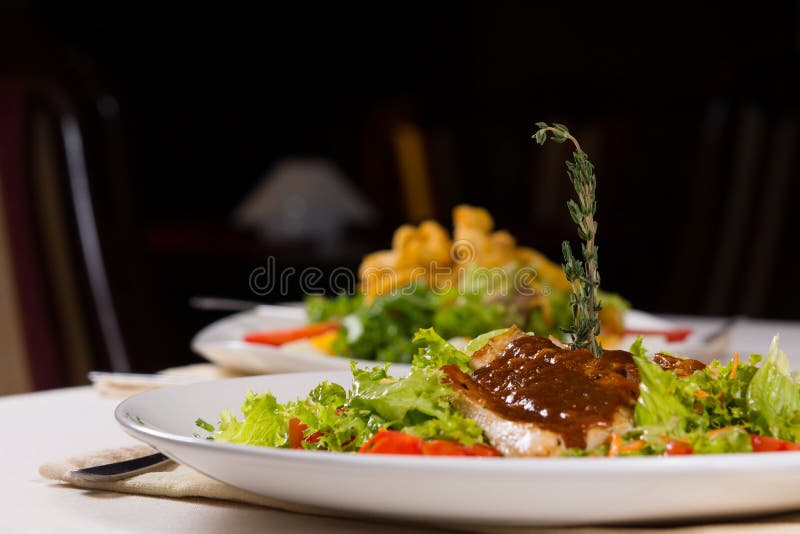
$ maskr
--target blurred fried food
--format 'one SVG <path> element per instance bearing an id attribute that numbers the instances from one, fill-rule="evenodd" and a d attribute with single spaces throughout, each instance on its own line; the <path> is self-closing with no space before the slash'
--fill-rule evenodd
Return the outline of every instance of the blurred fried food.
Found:
<path id="1" fill-rule="evenodd" d="M 391 250 L 379 251 L 366 256 L 359 269 L 362 290 L 368 299 L 388 294 L 411 283 L 424 282 L 431 287 L 442 288 L 446 284 L 451 287 L 465 270 L 472 267 L 512 269 L 522 267 L 532 268 L 533 275 L 524 282 L 533 290 L 533 295 L 527 297 L 527 308 L 539 308 L 547 319 L 550 314 L 547 294 L 555 293 L 564 294 L 572 290 L 560 265 L 551 261 L 544 255 L 530 247 L 518 247 L 515 238 L 505 230 L 494 230 L 494 222 L 488 211 L 479 207 L 460 205 L 453 209 L 453 235 L 452 239 L 445 228 L 433 221 L 424 221 L 419 226 L 403 225 L 395 231 Z M 608 329 L 615 332 L 624 329 L 622 311 L 604 308 L 600 319 Z"/>

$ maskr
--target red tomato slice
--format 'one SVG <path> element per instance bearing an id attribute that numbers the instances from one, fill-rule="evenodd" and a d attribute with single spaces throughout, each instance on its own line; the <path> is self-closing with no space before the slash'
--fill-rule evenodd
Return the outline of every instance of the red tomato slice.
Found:
<path id="1" fill-rule="evenodd" d="M 500 456 L 500 453 L 495 449 L 489 446 L 481 444 L 463 445 L 455 441 L 447 440 L 433 440 L 424 443 L 422 451 L 423 455 L 446 456 Z"/>
<path id="2" fill-rule="evenodd" d="M 423 454 L 427 455 L 446 456 L 467 456 L 466 451 L 464 446 L 457 442 L 448 440 L 432 440 L 423 444 Z"/>
<path id="3" fill-rule="evenodd" d="M 265 344 L 279 346 L 289 342 L 307 338 L 314 337 L 339 328 L 339 324 L 334 322 L 323 322 L 321 323 L 315 323 L 296 328 L 249 333 L 244 336 L 244 340 L 248 342 Z"/>
<path id="4" fill-rule="evenodd" d="M 501 456 L 500 452 L 496 449 L 490 446 L 482 444 L 475 444 L 468 447 L 472 456 L 488 456 L 497 457 Z"/>
<path id="5" fill-rule="evenodd" d="M 792 451 L 800 450 L 800 444 L 795 443 L 777 438 L 766 436 L 751 435 L 750 438 L 753 451 L 758 453 L 765 452 Z"/>
<path id="6" fill-rule="evenodd" d="M 381 429 L 359 449 L 358 453 L 385 454 L 394 454 L 421 455 L 423 447 L 423 440 L 415 436 L 397 431 Z"/>
<path id="7" fill-rule="evenodd" d="M 434 440 L 426 442 L 415 436 L 401 432 L 382 429 L 360 448 L 359 453 L 428 455 L 439 456 L 499 456 L 500 454 L 497 450 L 487 445 L 477 444 L 467 446 L 451 440 Z"/>
<path id="8" fill-rule="evenodd" d="M 666 450 L 664 455 L 668 456 L 679 455 L 688 455 L 693 454 L 693 450 L 691 446 L 684 442 L 676 440 L 670 439 L 666 443 Z"/>

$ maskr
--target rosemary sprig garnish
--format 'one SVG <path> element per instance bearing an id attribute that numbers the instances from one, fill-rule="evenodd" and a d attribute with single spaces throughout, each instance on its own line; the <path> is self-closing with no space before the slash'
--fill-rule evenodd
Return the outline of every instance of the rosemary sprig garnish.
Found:
<path id="1" fill-rule="evenodd" d="M 593 166 L 575 138 L 569 132 L 566 126 L 556 123 L 549 125 L 543 121 L 535 124 L 539 130 L 532 136 L 538 144 L 543 145 L 549 139 L 558 143 L 569 141 L 574 145 L 573 161 L 566 161 L 567 173 L 577 194 L 577 202 L 571 199 L 567 203 L 571 217 L 577 226 L 579 237 L 584 241 L 581 246 L 583 261 L 576 259 L 568 241 L 563 241 L 562 248 L 565 262 L 563 268 L 573 290 L 570 300 L 573 317 L 573 327 L 564 331 L 573 336 L 573 348 L 588 348 L 595 357 L 602 357 L 602 347 L 597 338 L 600 331 L 599 313 L 601 309 L 598 293 L 600 278 L 598 267 L 598 249 L 595 243 L 597 227 L 594 217 L 596 210 L 596 179 Z"/>

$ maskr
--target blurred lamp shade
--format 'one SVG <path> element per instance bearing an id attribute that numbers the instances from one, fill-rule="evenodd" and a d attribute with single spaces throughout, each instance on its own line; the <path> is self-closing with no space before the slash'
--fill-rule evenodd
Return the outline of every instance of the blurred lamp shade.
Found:
<path id="1" fill-rule="evenodd" d="M 323 159 L 287 159 L 276 164 L 273 168 L 242 201 L 233 214 L 234 223 L 241 228 L 255 231 L 262 240 L 276 243 L 301 241 L 328 244 L 340 240 L 348 226 L 366 226 L 375 219 L 375 210 L 349 182 L 333 163 Z"/>

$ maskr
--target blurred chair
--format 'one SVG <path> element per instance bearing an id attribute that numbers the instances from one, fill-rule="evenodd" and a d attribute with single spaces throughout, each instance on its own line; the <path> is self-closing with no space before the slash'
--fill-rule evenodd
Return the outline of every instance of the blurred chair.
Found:
<path id="1" fill-rule="evenodd" d="M 716 192 L 724 199 L 722 207 L 718 212 L 722 225 L 712 262 L 704 312 L 711 314 L 737 313 L 757 316 L 764 313 L 770 283 L 778 268 L 778 246 L 785 212 L 787 195 L 797 146 L 797 125 L 794 119 L 787 116 L 772 118 L 759 106 L 751 103 L 741 107 L 730 119 L 734 137 L 736 160 L 724 171 L 722 182 Z M 698 209 L 695 218 L 700 216 Z"/>
<path id="2" fill-rule="evenodd" d="M 796 312 L 788 300 L 793 268 L 788 260 L 796 256 L 791 247 L 782 246 L 797 226 L 792 211 L 792 189 L 798 174 L 798 117 L 791 90 L 787 98 L 777 97 L 769 91 L 752 91 L 733 85 L 724 89 L 725 97 L 715 97 L 709 103 L 704 120 L 698 131 L 695 181 L 689 193 L 684 225 L 670 279 L 665 286 L 667 307 L 675 309 L 697 308 L 699 312 L 710 315 L 795 316 Z M 702 266 L 703 277 L 681 274 L 680 262 L 691 262 Z M 756 73 L 747 71 L 739 74 L 739 80 L 761 79 Z M 793 80 L 783 80 L 783 84 L 792 87 Z M 772 73 L 793 71 L 777 69 Z"/>
<path id="3" fill-rule="evenodd" d="M 34 29 L 6 21 L 0 32 L 0 138 L 0 190 L 4 215 L 1 234 L 0 283 L 10 296 L 2 313 L 17 319 L 15 358 L 0 358 L 0 375 L 6 366 L 14 369 L 20 385 L 0 383 L 0 394 L 28 388 L 42 389 L 86 382 L 86 371 L 96 367 L 128 372 L 132 367 L 131 352 L 148 328 L 142 317 L 155 317 L 158 312 L 143 303 L 147 289 L 142 287 L 141 256 L 136 254 L 137 232 L 131 209 L 133 199 L 125 167 L 123 146 L 116 101 L 107 93 L 91 65 L 69 51 L 47 42 Z"/>

